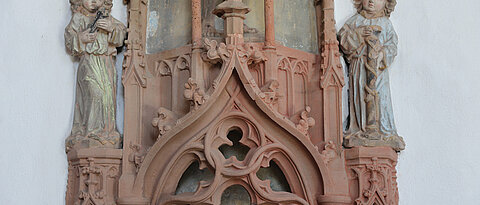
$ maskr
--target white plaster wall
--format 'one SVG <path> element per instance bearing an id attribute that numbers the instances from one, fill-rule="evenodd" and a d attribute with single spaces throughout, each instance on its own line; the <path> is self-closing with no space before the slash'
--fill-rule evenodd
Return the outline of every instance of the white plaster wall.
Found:
<path id="1" fill-rule="evenodd" d="M 480 49 L 480 0 L 401 0 L 391 18 L 400 37 L 399 55 L 391 70 L 391 80 L 393 103 L 398 130 L 407 142 L 407 149 L 400 155 L 398 180 L 402 205 L 458 204 L 475 205 L 480 203 L 480 148 L 480 135 L 478 131 L 480 124 L 480 81 L 480 68 L 476 54 Z M 37 204 L 54 205 L 64 204 L 67 166 L 64 150 L 64 140 L 70 131 L 73 114 L 75 75 L 76 65 L 74 60 L 65 53 L 63 33 L 71 15 L 68 0 L 1 0 L 0 17 L 0 204 L 11 205 Z M 354 11 L 350 0 L 336 0 L 336 15 L 339 28 Z M 113 15 L 126 22 L 126 9 L 121 0 L 115 0 Z"/>

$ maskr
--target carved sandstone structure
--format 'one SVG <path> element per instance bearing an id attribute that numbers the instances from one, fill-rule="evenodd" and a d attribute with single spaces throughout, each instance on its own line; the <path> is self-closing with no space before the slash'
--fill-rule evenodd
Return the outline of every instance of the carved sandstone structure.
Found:
<path id="1" fill-rule="evenodd" d="M 288 0 L 229 0 L 225 1 L 191 0 L 172 1 L 162 0 L 128 0 L 129 24 L 122 82 L 125 88 L 125 124 L 122 148 L 101 147 L 72 149 L 68 151 L 69 171 L 67 205 L 89 204 L 152 205 L 175 204 L 319 204 L 326 205 L 343 204 L 398 204 L 395 167 L 397 154 L 389 147 L 356 147 L 348 150 L 342 147 L 341 91 L 344 84 L 338 42 L 336 36 L 333 0 L 298 0 L 297 5 Z"/>

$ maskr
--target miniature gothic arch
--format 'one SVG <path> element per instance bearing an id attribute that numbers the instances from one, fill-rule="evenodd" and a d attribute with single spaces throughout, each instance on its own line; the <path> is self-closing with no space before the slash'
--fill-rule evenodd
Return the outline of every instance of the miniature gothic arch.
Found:
<path id="1" fill-rule="evenodd" d="M 257 196 L 253 193 L 258 193 L 257 188 L 266 189 L 273 193 L 269 182 L 264 182 L 258 179 L 257 173 L 261 166 L 271 166 L 268 164 L 274 161 L 285 163 L 284 157 L 274 156 L 268 162 L 268 158 L 263 159 L 259 159 L 260 155 L 256 153 L 264 151 L 259 146 L 268 144 L 268 139 L 257 138 L 255 131 L 245 130 L 246 129 L 252 129 L 252 124 L 248 123 L 243 124 L 242 128 L 238 128 L 239 123 L 245 119 L 235 118 L 225 120 L 215 133 L 211 133 L 213 137 L 211 138 L 207 135 L 205 139 L 205 143 L 210 143 L 217 146 L 211 146 L 205 145 L 205 152 L 210 149 L 212 153 L 206 157 L 204 163 L 209 163 L 208 156 L 211 156 L 210 160 L 216 165 L 224 165 L 223 167 L 215 169 L 216 172 L 221 172 L 222 178 L 218 174 L 212 183 L 211 181 L 212 186 L 217 183 L 222 184 L 228 184 L 232 186 L 241 185 L 254 194 L 249 194 L 250 198 L 255 200 L 251 203 L 255 203 L 260 199 L 255 199 Z M 219 148 L 230 143 L 225 137 L 224 129 L 233 125 L 235 126 L 226 131 L 230 134 L 237 134 L 242 133 L 235 130 L 237 129 L 243 130 L 252 135 L 250 136 L 240 134 L 241 140 L 250 147 L 252 148 L 252 152 L 248 152 L 246 156 L 236 159 L 239 155 L 221 159 L 223 157 L 218 152 Z M 201 182 L 200 188 L 196 190 L 195 193 L 199 193 L 207 187 L 206 182 Z M 222 193 L 221 188 L 216 190 L 210 190 L 214 193 Z M 219 203 L 218 199 L 211 199 L 215 205 Z M 267 152 L 262 154 L 269 155 L 274 152 Z M 290 169 L 293 168 L 290 166 L 284 166 Z M 178 197 L 183 199 L 184 195 Z M 290 187 L 286 183 L 284 186 Z M 220 182 L 216 182 L 215 180 L 220 180 Z M 230 131 L 233 128 L 234 132 Z M 235 146 L 235 143 L 230 144 Z M 256 182 L 258 185 L 254 186 Z"/>
<path id="2" fill-rule="evenodd" d="M 231 96 L 224 99 L 213 102 L 209 109 L 202 107 L 198 110 L 200 116 L 188 126 L 201 128 L 200 130 L 192 129 L 180 130 L 175 134 L 162 136 L 164 143 L 159 142 L 152 148 L 140 170 L 139 177 L 144 179 L 146 189 L 144 195 L 151 199 L 153 204 L 186 204 L 205 203 L 220 204 L 223 192 L 230 187 L 240 185 L 248 192 L 252 203 L 263 203 L 312 204 L 316 199 L 317 194 L 323 192 L 323 186 L 312 181 L 323 182 L 321 169 L 326 170 L 323 162 L 316 161 L 308 150 L 316 152 L 313 146 L 308 149 L 303 148 L 306 138 L 302 136 L 304 142 L 290 143 L 288 147 L 283 143 L 293 140 L 297 142 L 298 138 L 285 130 L 279 130 L 269 118 L 253 103 L 249 100 L 250 98 L 240 83 L 240 79 L 235 72 L 231 72 L 231 77 L 222 95 Z M 198 162 L 200 170 L 211 170 L 214 175 L 211 180 L 197 180 L 198 184 L 195 189 L 178 194 L 179 182 L 191 165 Z M 275 175 L 264 171 L 264 179 L 271 179 L 284 184 L 280 184 L 281 190 L 274 191 L 271 185 L 271 180 L 263 180 L 258 177 L 259 170 L 264 168 L 278 169 L 279 173 Z M 225 147 L 245 146 L 249 149 L 241 149 L 245 157 L 234 156 L 237 152 L 233 151 L 230 157 L 225 157 L 220 148 Z M 214 107 L 222 105 L 223 109 L 215 111 Z M 207 124 L 204 128 L 199 124 Z"/>

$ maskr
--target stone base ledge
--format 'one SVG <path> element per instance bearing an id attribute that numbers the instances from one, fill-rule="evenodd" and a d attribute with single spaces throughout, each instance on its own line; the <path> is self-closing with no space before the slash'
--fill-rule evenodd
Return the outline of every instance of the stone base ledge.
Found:
<path id="1" fill-rule="evenodd" d="M 317 201 L 319 205 L 348 205 L 352 204 L 352 200 L 351 200 L 350 196 L 338 195 L 320 195 L 319 197 L 318 195 Z"/>
<path id="2" fill-rule="evenodd" d="M 148 205 L 150 204 L 150 200 L 146 198 L 132 198 L 128 197 L 130 198 L 119 198 L 117 201 L 118 205 Z"/>
<path id="3" fill-rule="evenodd" d="M 98 148 L 85 148 L 87 149 L 72 150 L 67 153 L 67 157 L 70 162 L 70 160 L 81 159 L 89 158 L 106 159 L 122 159 L 122 149 L 99 148 Z"/>
<path id="4" fill-rule="evenodd" d="M 370 159 L 375 157 L 377 158 L 388 159 L 392 161 L 397 161 L 398 155 L 394 149 L 390 147 L 386 146 L 382 146 L 384 147 L 355 147 L 347 149 L 345 149 L 345 158 L 347 161 L 349 160 Z"/>

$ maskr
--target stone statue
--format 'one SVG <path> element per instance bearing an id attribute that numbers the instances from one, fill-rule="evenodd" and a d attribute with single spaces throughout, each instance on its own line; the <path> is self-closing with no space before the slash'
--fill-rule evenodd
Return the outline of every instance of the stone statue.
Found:
<path id="1" fill-rule="evenodd" d="M 67 51 L 70 55 L 78 57 L 80 60 L 77 73 L 76 90 L 76 98 L 74 114 L 74 120 L 71 135 L 67 138 L 66 143 L 67 151 L 73 148 L 87 148 L 98 147 L 119 148 L 121 143 L 121 137 L 116 128 L 116 121 L 115 117 L 116 105 L 116 80 L 115 57 L 117 53 L 117 47 L 122 47 L 126 36 L 126 28 L 121 22 L 109 15 L 112 5 L 112 0 L 70 0 L 73 15 L 70 22 L 65 30 L 65 43 Z"/>
<path id="2" fill-rule="evenodd" d="M 346 128 L 344 145 L 348 147 L 359 146 L 389 146 L 393 148 L 397 151 L 403 150 L 405 146 L 403 139 L 398 134 L 395 126 L 391 100 L 389 80 L 389 68 L 397 54 L 398 37 L 389 18 L 394 9 L 396 4 L 396 0 L 353 0 L 358 13 L 349 19 L 339 32 L 340 47 L 343 52 L 349 66 L 348 70 L 349 82 L 349 119 Z"/>

